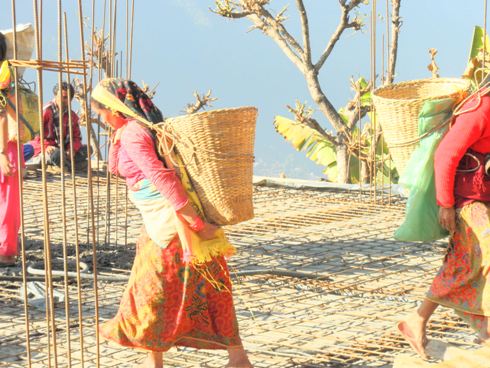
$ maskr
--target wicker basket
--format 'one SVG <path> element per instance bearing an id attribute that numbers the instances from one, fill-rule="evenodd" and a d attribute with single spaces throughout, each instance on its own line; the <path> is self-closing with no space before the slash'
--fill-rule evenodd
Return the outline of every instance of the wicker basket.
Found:
<path id="1" fill-rule="evenodd" d="M 453 78 L 435 78 L 433 79 L 417 80 L 388 85 L 375 90 L 372 97 L 376 112 L 377 119 L 382 128 L 384 136 L 395 166 L 401 176 L 411 155 L 418 143 L 418 116 L 425 101 L 453 97 L 457 103 L 464 98 L 470 87 L 470 82 L 466 80 Z"/>
<path id="2" fill-rule="evenodd" d="M 183 160 L 193 185 L 201 201 L 207 220 L 218 225 L 232 225 L 253 218 L 253 190 L 252 183 L 253 177 L 254 145 L 257 111 L 256 107 L 239 107 L 198 113 L 167 119 L 165 123 L 170 133 L 175 136 L 175 145 Z"/>

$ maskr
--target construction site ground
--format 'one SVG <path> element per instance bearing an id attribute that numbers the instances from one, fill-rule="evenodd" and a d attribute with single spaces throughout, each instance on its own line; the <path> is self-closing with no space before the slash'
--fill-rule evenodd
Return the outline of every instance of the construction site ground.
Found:
<path id="1" fill-rule="evenodd" d="M 256 368 L 311 367 L 392 367 L 397 356 L 410 353 L 410 348 L 396 332 L 395 325 L 398 319 L 414 308 L 423 297 L 445 254 L 446 240 L 430 243 L 407 243 L 394 240 L 393 232 L 403 219 L 404 201 L 398 197 L 366 191 L 330 188 L 297 188 L 255 185 L 254 189 L 255 219 L 225 228 L 229 238 L 238 248 L 238 254 L 229 260 L 234 282 L 234 298 L 242 339 Z M 47 173 L 47 195 L 49 206 L 49 239 L 54 271 L 63 271 L 63 243 L 65 243 L 69 271 L 75 272 L 75 240 L 77 236 L 80 247 L 80 260 L 89 267 L 78 286 L 75 277 L 69 276 L 67 294 L 63 277 L 54 276 L 56 345 L 49 343 L 46 306 L 42 295 L 29 295 L 29 360 L 26 348 L 26 320 L 24 314 L 22 270 L 20 266 L 0 269 L 0 367 L 27 367 L 30 359 L 31 367 L 133 367 L 143 359 L 145 353 L 102 341 L 97 345 L 95 307 L 97 299 L 99 322 L 112 318 L 116 312 L 134 256 L 135 244 L 142 225 L 140 216 L 125 198 L 126 189 L 122 180 L 111 179 L 110 191 L 105 174 L 92 177 L 95 231 L 90 230 L 91 218 L 86 176 L 66 176 L 64 192 L 59 174 Z M 30 267 L 26 281 L 44 287 L 44 272 L 43 189 L 40 172 L 29 172 L 24 185 L 24 211 L 27 263 Z M 468 350 L 476 349 L 473 332 L 448 309 L 439 308 L 429 326 L 429 337 Z M 199 351 L 187 348 L 174 348 L 164 355 L 167 367 L 223 367 L 227 360 L 226 351 Z M 96 294 L 91 274 L 93 267 L 92 240 L 95 234 L 99 280 Z"/>

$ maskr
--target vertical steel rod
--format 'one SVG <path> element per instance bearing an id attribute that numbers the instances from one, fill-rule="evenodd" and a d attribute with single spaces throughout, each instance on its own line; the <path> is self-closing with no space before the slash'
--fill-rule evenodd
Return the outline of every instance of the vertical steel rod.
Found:
<path id="1" fill-rule="evenodd" d="M 96 348 L 96 367 L 100 368 L 100 352 L 99 321 L 99 309 L 97 271 L 96 237 L 95 231 L 94 208 L 92 177 L 91 160 L 90 134 L 87 134 L 87 154 L 88 158 L 87 183 L 87 188 L 91 222 L 92 238 L 93 286 L 94 290 L 95 324 Z M 87 102 L 87 77 L 85 59 L 85 43 L 83 25 L 83 11 L 82 0 L 78 0 L 80 36 L 81 48 L 81 57 L 84 67 L 83 84 L 85 100 L 84 101 L 84 108 L 88 116 L 92 115 Z"/>
<path id="2" fill-rule="evenodd" d="M 82 299 L 83 297 L 81 293 L 80 257 L 78 223 L 78 205 L 75 170 L 75 160 L 74 158 L 75 154 L 73 146 L 73 137 L 72 114 L 71 109 L 68 109 L 68 118 L 69 122 L 68 126 L 69 130 L 70 154 L 73 197 L 74 214 L 75 236 L 74 242 L 75 250 L 76 275 L 78 300 L 77 304 L 78 310 L 78 323 L 80 342 L 80 359 L 81 367 L 84 368 L 84 347 L 83 324 L 83 316 Z M 70 61 L 69 44 L 69 37 L 66 11 L 64 17 L 65 48 L 66 60 Z M 68 65 L 67 74 L 68 81 L 71 81 L 70 67 Z M 70 102 L 73 97 L 70 90 L 68 90 Z"/>
<path id="3" fill-rule="evenodd" d="M 28 300 L 27 283 L 25 234 L 23 185 L 22 164 L 23 160 L 21 158 L 23 154 L 20 142 L 21 137 L 20 124 L 20 115 L 19 117 L 20 109 L 19 96 L 18 73 L 17 67 L 13 67 L 14 75 L 15 97 L 17 130 L 17 137 L 18 173 L 19 193 L 20 215 L 20 230 L 21 252 L 23 288 L 24 310 L 25 331 L 27 363 L 28 368 L 32 368 L 32 363 L 30 339 L 29 307 Z M 17 38 L 16 7 L 16 0 L 11 0 L 13 33 L 13 58 L 17 59 Z"/>
<path id="4" fill-rule="evenodd" d="M 43 105 L 43 71 L 37 68 L 37 77 L 39 89 L 38 98 L 38 116 L 40 124 L 41 159 L 42 177 L 43 216 L 44 240 L 44 252 L 46 292 L 46 313 L 47 323 L 48 345 L 51 346 L 51 335 L 55 367 L 58 366 L 57 357 L 56 324 L 54 314 L 54 306 L 51 259 L 50 236 L 49 217 L 48 208 L 47 189 L 46 166 L 46 160 L 44 138 Z M 36 54 L 37 60 L 42 60 L 42 47 L 41 49 L 42 35 L 40 32 L 40 25 L 43 21 L 39 17 L 38 0 L 33 0 L 36 38 Z M 48 367 L 51 367 L 51 348 L 48 346 Z M 42 12 L 43 1 L 39 0 L 39 7 Z"/>
<path id="5" fill-rule="evenodd" d="M 71 351 L 70 326 L 69 299 L 67 247 L 66 214 L 65 172 L 65 132 L 63 124 L 64 108 L 71 110 L 70 106 L 63 106 L 62 92 L 63 72 L 61 67 L 58 74 L 58 92 L 60 96 L 59 117 L 59 136 L 60 164 L 61 171 L 60 175 L 61 195 L 62 227 L 62 243 L 63 257 L 64 277 L 65 299 L 65 321 L 67 344 L 67 350 L 66 348 L 68 367 L 71 368 Z M 58 61 L 61 65 L 63 61 L 62 45 L 63 43 L 62 20 L 62 5 L 61 0 L 58 0 L 58 15 L 57 19 L 58 25 Z M 68 91 L 69 96 L 72 95 Z"/>

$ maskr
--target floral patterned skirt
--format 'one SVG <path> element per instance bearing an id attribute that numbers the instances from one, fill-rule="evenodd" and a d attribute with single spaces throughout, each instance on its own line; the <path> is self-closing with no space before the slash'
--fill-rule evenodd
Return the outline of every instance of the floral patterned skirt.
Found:
<path id="1" fill-rule="evenodd" d="M 490 316 L 490 204 L 479 202 L 472 202 L 461 209 L 457 221 L 457 231 L 451 239 L 443 264 L 435 278 L 427 295 L 429 299 L 439 304 L 452 308 L 474 328 L 478 331 L 482 329 L 485 318 Z"/>
<path id="2" fill-rule="evenodd" d="M 117 315 L 112 319 L 102 324 L 99 330 L 102 336 L 124 346 L 162 352 L 166 351 L 173 346 L 185 346 L 203 349 L 225 349 L 232 346 L 241 346 L 231 291 L 231 283 L 226 262 L 221 256 L 201 266 L 192 265 L 183 261 L 182 250 L 179 239 L 175 239 L 163 250 L 145 236 L 145 242 L 140 240 L 128 284 L 123 295 Z"/>

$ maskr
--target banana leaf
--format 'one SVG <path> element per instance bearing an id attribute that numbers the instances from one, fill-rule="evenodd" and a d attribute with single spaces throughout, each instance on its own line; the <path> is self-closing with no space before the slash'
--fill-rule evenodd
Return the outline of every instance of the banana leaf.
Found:
<path id="1" fill-rule="evenodd" d="M 483 78 L 488 72 L 488 56 L 485 57 L 485 65 L 483 65 L 483 50 L 485 47 L 485 52 L 487 56 L 490 51 L 490 41 L 488 35 L 485 36 L 485 32 L 483 28 L 475 25 L 467 66 L 462 76 L 473 81 L 477 84 L 481 83 Z"/>
<path id="2" fill-rule="evenodd" d="M 317 131 L 305 125 L 281 116 L 275 116 L 274 125 L 277 132 L 293 145 L 293 147 L 298 151 L 304 151 L 307 157 L 316 163 L 327 168 L 331 165 L 336 163 L 336 150 L 334 144 Z M 328 180 L 332 180 L 330 176 Z"/>
<path id="3" fill-rule="evenodd" d="M 469 60 L 470 60 L 478 55 L 479 51 L 483 49 L 484 43 L 484 38 L 485 32 L 483 28 L 479 26 L 475 26 L 474 29 L 472 43 L 470 51 Z M 490 50 L 490 40 L 486 34 L 485 43 L 485 48 L 488 53 Z"/>

